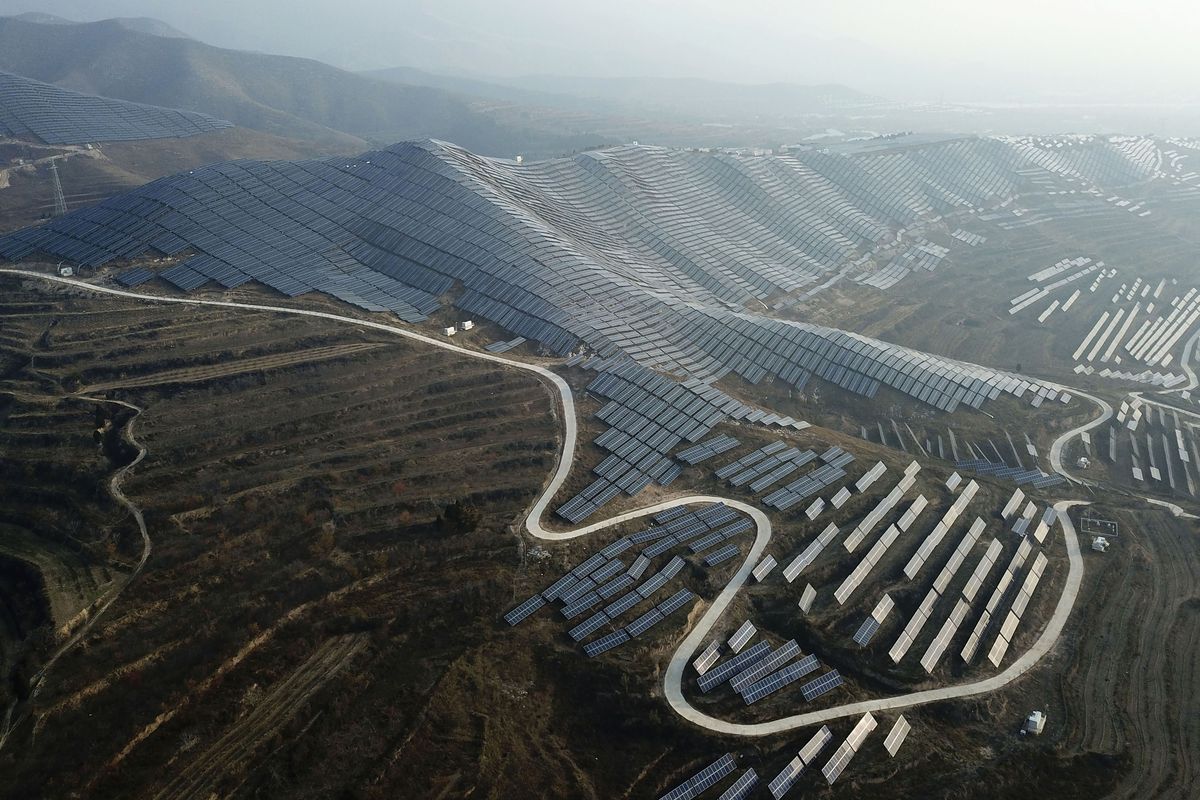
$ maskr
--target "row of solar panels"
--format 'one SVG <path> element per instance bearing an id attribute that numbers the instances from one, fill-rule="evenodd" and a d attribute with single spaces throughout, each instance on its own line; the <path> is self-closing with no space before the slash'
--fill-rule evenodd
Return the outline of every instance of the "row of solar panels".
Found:
<path id="1" fill-rule="evenodd" d="M 1036 469 L 1026 469 L 1015 467 L 1011 467 L 1006 464 L 979 459 L 956 461 L 956 469 L 966 470 L 1014 481 L 1017 485 L 1029 485 L 1035 488 L 1044 488 L 1061 484 L 1066 481 L 1062 476 L 1055 474 L 1048 474 Z"/>

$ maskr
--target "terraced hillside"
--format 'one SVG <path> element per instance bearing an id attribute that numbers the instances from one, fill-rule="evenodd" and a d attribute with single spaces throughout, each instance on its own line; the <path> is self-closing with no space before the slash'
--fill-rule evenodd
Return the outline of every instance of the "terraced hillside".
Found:
<path id="1" fill-rule="evenodd" d="M 94 390 L 141 406 L 137 435 L 151 453 L 124 486 L 128 495 L 143 506 L 155 548 L 145 570 L 79 647 L 63 656 L 2 753 L 4 793 L 64 794 L 92 780 L 96 791 L 142 795 L 166 777 L 156 765 L 198 759 L 186 775 L 200 787 L 245 779 L 248 761 L 227 762 L 213 749 L 237 739 L 243 760 L 267 755 L 279 730 L 313 726 L 314 694 L 350 748 L 387 748 L 413 721 L 442 672 L 490 626 L 491 610 L 509 602 L 517 542 L 505 527 L 529 500 L 553 465 L 557 427 L 546 391 L 536 382 L 509 370 L 434 353 L 347 327 L 222 312 L 179 314 L 176 309 L 45 296 L 4 281 L 4 391 L 28 394 L 44 405 Z M 33 416 L 9 404 L 7 436 L 62 437 L 73 421 L 61 414 Z M 29 493 L 58 483 L 35 469 L 26 492 L 6 498 L 5 513 L 45 513 L 54 507 Z M 112 734 L 81 745 L 75 734 L 84 719 L 110 718 Z M 109 521 L 117 563 L 133 550 L 128 523 Z M 104 497 L 103 477 L 78 474 L 73 483 Z M 47 755 L 69 744 L 75 766 L 63 771 Z M 93 405 L 76 400 L 88 423 L 82 432 L 90 448 Z M 353 717 L 368 721 L 375 734 L 341 728 Z M 237 720 L 261 695 L 260 720 Z M 287 671 L 310 658 L 313 669 L 283 681 Z"/>
<path id="2" fill-rule="evenodd" d="M 4 501 L 0 505 L 0 669 L 6 678 L 0 688 L 0 705 L 7 705 L 15 693 L 23 693 L 34 668 L 50 651 L 56 639 L 65 637 L 87 619 L 91 605 L 118 585 L 130 568 L 119 547 L 123 514 L 104 489 L 111 472 L 128 458 L 115 435 L 125 419 L 90 403 L 43 394 L 36 386 L 14 388 L 15 394 L 0 393 L 0 483 L 4 488 Z M 27 351 L 9 349 L 24 343 L 26 335 L 35 339 L 53 336 L 44 324 L 35 330 L 22 327 L 19 304 L 5 304 L 5 321 L 0 325 L 4 354 L 0 359 L 0 374 L 11 375 L 26 368 L 36 380 L 36 366 L 26 362 Z"/>
<path id="3" fill-rule="evenodd" d="M 550 473 L 558 424 L 543 388 L 510 370 L 425 350 L 380 334 L 320 320 L 288 319 L 263 312 L 188 308 L 82 297 L 7 278 L 2 285 L 15 313 L 5 316 L 6 388 L 55 396 L 98 389 L 142 407 L 137 430 L 150 452 L 126 486 L 146 510 L 155 549 L 145 571 L 77 650 L 67 651 L 0 754 L 4 792 L 50 794 L 323 797 L 351 790 L 365 796 L 658 796 L 728 749 L 767 776 L 784 766 L 810 732 L 733 740 L 704 732 L 671 714 L 662 697 L 662 670 L 691 614 L 601 658 L 583 659 L 555 617 L 510 629 L 500 614 L 621 532 L 533 549 L 508 529 Z M 1056 670 L 1039 670 L 997 693 L 909 712 L 915 731 L 895 761 L 872 739 L 830 797 L 963 797 L 1023 791 L 1031 775 L 1059 797 L 1094 797 L 1121 785 L 1135 797 L 1188 763 L 1176 754 L 1154 759 L 1149 783 L 1133 765 L 1134 745 L 1076 730 Z M 762 584 L 745 605 L 781 637 L 799 623 L 792 595 Z M 1131 731 L 1162 724 L 1188 738 L 1188 704 L 1147 703 L 1129 696 Z M 1149 600 L 1150 637 L 1194 635 L 1193 621 L 1165 595 Z M 1036 744 L 998 734 L 1035 706 L 1066 722 Z M 704 601 L 712 597 L 738 563 L 733 559 L 706 571 L 689 566 L 681 577 Z M 819 647 L 829 651 L 867 606 L 850 615 L 818 611 Z M 1071 635 L 1062 644 L 1062 657 L 1100 664 L 1102 639 Z M 780 553 L 800 547 L 810 528 L 779 515 Z M 805 578 L 832 588 L 845 569 L 819 561 Z M 439 512 L 465 495 L 482 515 L 477 530 L 465 531 L 474 513 Z M 1173 586 L 1192 568 L 1184 550 L 1174 550 Z M 1005 496 L 985 480 L 982 500 L 990 507 Z M 1130 513 L 1125 525 L 1154 527 L 1156 517 Z M 80 740 L 78 730 L 98 724 L 112 733 Z M 1157 580 L 1154 558 L 1130 575 Z M 850 649 L 836 656 L 845 671 L 858 668 Z M 1085 607 L 1106 582 L 1096 581 L 1079 600 Z M 872 503 L 855 500 L 844 512 L 854 517 Z M 897 606 L 916 603 L 901 590 Z M 850 722 L 830 725 L 842 737 Z"/>

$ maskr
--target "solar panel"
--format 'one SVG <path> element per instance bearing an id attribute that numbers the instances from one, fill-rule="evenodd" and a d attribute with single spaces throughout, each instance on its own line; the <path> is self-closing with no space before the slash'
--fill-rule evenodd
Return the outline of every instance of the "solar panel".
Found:
<path id="1" fill-rule="evenodd" d="M 731 649 L 735 654 L 740 652 L 745 645 L 755 634 L 757 630 L 753 623 L 749 620 L 745 620 L 728 640 L 729 645 Z"/>
<path id="2" fill-rule="evenodd" d="M 595 632 L 605 625 L 609 620 L 608 616 L 602 611 L 594 614 L 586 620 L 578 625 L 574 626 L 568 633 L 574 641 L 578 642 Z"/>
<path id="3" fill-rule="evenodd" d="M 828 784 L 831 785 L 838 779 L 855 754 L 854 748 L 847 742 L 843 742 L 828 761 L 822 769 L 822 773 L 826 779 Z"/>
<path id="4" fill-rule="evenodd" d="M 652 608 L 637 618 L 629 624 L 625 626 L 625 630 L 631 638 L 635 638 L 648 630 L 664 618 L 662 611 L 657 608 Z"/>
<path id="5" fill-rule="evenodd" d="M 561 594 L 565 590 L 576 583 L 578 579 L 570 573 L 568 573 L 557 580 L 549 587 L 543 591 L 542 596 L 546 601 L 557 599 Z"/>
<path id="6" fill-rule="evenodd" d="M 607 635 L 594 642 L 585 645 L 584 650 L 587 656 L 590 658 L 612 649 L 624 643 L 630 639 L 629 634 L 623 629 Z"/>
<path id="7" fill-rule="evenodd" d="M 712 641 L 705 649 L 693 662 L 693 666 L 698 675 L 704 675 L 719 658 L 721 645 L 719 641 Z"/>
<path id="8" fill-rule="evenodd" d="M 718 800 L 743 800 L 751 795 L 753 790 L 758 786 L 759 780 L 757 773 L 752 768 L 747 770 L 719 796 Z"/>
<path id="9" fill-rule="evenodd" d="M 843 743 L 822 769 L 827 782 L 831 785 L 838 779 L 865 739 L 878 724 L 872 715 L 868 712 L 862 716 Z"/>
<path id="10" fill-rule="evenodd" d="M 704 560 L 705 566 L 710 567 L 715 566 L 737 556 L 740 551 L 737 545 L 729 544 L 708 555 Z"/>
<path id="11" fill-rule="evenodd" d="M 894 757 L 910 731 L 911 727 L 903 715 L 900 715 L 896 720 L 892 728 L 885 738 L 884 747 L 891 757 Z"/>
<path id="12" fill-rule="evenodd" d="M 657 608 L 664 617 L 673 613 L 681 608 L 697 596 L 689 590 L 685 588 L 678 591 L 668 599 L 659 604 Z"/>
<path id="13" fill-rule="evenodd" d="M 528 599 L 506 614 L 505 619 L 510 626 L 514 626 L 525 619 L 546 604 L 546 600 L 539 594 Z"/>
<path id="14" fill-rule="evenodd" d="M 733 772 L 736 768 L 736 761 L 732 755 L 727 753 L 723 756 L 690 778 L 661 797 L 660 800 L 691 800 Z"/>
<path id="15" fill-rule="evenodd" d="M 880 628 L 881 623 L 872 617 L 867 617 L 860 626 L 853 637 L 853 641 L 861 647 L 866 647 Z"/>
<path id="16" fill-rule="evenodd" d="M 780 800 L 792 787 L 797 782 L 805 767 L 803 760 L 797 755 L 768 785 L 768 789 L 775 800 Z"/>
<path id="17" fill-rule="evenodd" d="M 806 701 L 811 701 L 817 697 L 839 686 L 843 685 L 844 681 L 838 670 L 835 669 L 805 684 L 800 688 L 803 696 Z"/>
<path id="18" fill-rule="evenodd" d="M 809 740 L 800 750 L 798 754 L 805 764 L 812 764 L 817 756 L 832 739 L 833 735 L 827 725 L 823 725 Z"/>
<path id="19" fill-rule="evenodd" d="M 759 562 L 755 567 L 753 571 L 753 575 L 756 580 L 761 582 L 773 570 L 777 563 L 773 556 L 768 555 Z"/>
<path id="20" fill-rule="evenodd" d="M 612 558 L 628 549 L 633 544 L 628 537 L 621 537 L 602 549 L 599 554 L 607 558 Z"/>
<path id="21" fill-rule="evenodd" d="M 815 655 L 810 655 L 781 669 L 746 688 L 742 695 L 746 705 L 750 705 L 767 696 L 779 690 L 819 668 L 819 662 Z"/>
<path id="22" fill-rule="evenodd" d="M 623 591 L 633 585 L 636 581 L 636 577 L 631 574 L 628 573 L 620 575 L 597 587 L 596 593 L 601 600 L 605 600 Z"/>
<path id="23" fill-rule="evenodd" d="M 743 652 L 710 670 L 699 678 L 698 685 L 702 692 L 706 693 L 727 680 L 739 671 L 766 657 L 772 648 L 767 641 L 760 641 Z"/>

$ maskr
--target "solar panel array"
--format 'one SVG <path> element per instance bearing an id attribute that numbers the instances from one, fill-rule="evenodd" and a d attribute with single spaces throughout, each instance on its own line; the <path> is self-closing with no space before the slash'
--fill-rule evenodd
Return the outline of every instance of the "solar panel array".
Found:
<path id="1" fill-rule="evenodd" d="M 997 611 L 1002 600 L 1012 585 L 1016 575 L 1032 550 L 1031 540 L 1023 539 L 1013 555 L 1008 566 L 998 581 L 971 633 L 961 652 L 962 659 L 968 663 L 972 661 L 984 634 Z M 1003 656 L 1003 652 L 997 652 L 997 660 Z"/>
<path id="2" fill-rule="evenodd" d="M 784 571 L 785 580 L 789 583 L 793 582 L 805 569 L 813 563 L 823 550 L 838 534 L 839 530 L 836 524 L 830 523 L 796 558 L 791 561 Z"/>
<path id="3" fill-rule="evenodd" d="M 823 464 L 795 481 L 765 496 L 762 500 L 765 504 L 781 511 L 787 510 L 839 481 L 846 476 L 845 470 L 832 464 Z M 853 456 L 847 453 L 848 460 L 853 460 Z"/>
<path id="4" fill-rule="evenodd" d="M 751 792 L 759 785 L 759 777 L 753 768 L 748 769 L 732 784 L 719 796 L 718 800 L 742 800 L 750 796 Z"/>
<path id="5" fill-rule="evenodd" d="M 527 599 L 504 615 L 508 625 L 516 625 L 553 601 L 560 601 L 562 617 L 572 621 L 598 606 L 603 606 L 569 629 L 568 633 L 575 642 L 580 642 L 610 625 L 617 628 L 583 646 L 584 652 L 591 658 L 644 634 L 656 625 L 694 600 L 696 596 L 684 587 L 663 601 L 650 607 L 626 625 L 617 620 L 659 591 L 678 575 L 686 563 L 680 556 L 673 556 L 659 571 L 637 584 L 654 557 L 713 527 L 726 531 L 744 522 L 752 522 L 730 507 L 717 503 L 695 510 L 676 506 L 657 513 L 652 526 L 636 533 L 616 539 L 569 570 L 541 592 Z M 627 569 L 619 556 L 640 544 L 649 544 Z M 710 648 L 714 652 L 706 654 L 711 664 L 719 655 L 719 648 Z"/>
<path id="6" fill-rule="evenodd" d="M 889 594 L 884 594 L 871 613 L 864 621 L 853 637 L 853 641 L 862 647 L 866 647 L 870 642 L 894 607 L 894 602 Z"/>
<path id="7" fill-rule="evenodd" d="M 843 606 L 853 593 L 870 574 L 889 548 L 899 536 L 901 532 L 895 525 L 891 525 L 864 556 L 838 587 L 833 595 L 839 604 Z"/>
<path id="8" fill-rule="evenodd" d="M 1023 613 L 1047 565 L 1047 560 L 1044 554 L 1039 551 L 1017 594 L 1014 598 L 1009 614 L 1001 628 L 988 657 L 994 666 L 998 667 L 1014 637 L 1016 629 Z"/>
<path id="9" fill-rule="evenodd" d="M 823 725 L 809 740 L 801 749 L 796 757 L 769 783 L 768 788 L 773 798 L 779 800 L 794 786 L 805 768 L 811 764 L 824 748 L 832 740 L 833 735 L 827 725 Z"/>
<path id="10" fill-rule="evenodd" d="M 809 655 L 798 661 L 789 665 L 751 685 L 746 688 L 742 695 L 746 704 L 750 705 L 809 674 L 819 668 L 819 663 L 815 655 Z"/>
<path id="11" fill-rule="evenodd" d="M 199 113 L 83 94 L 0 70 L 0 137 L 35 138 L 47 144 L 63 145 L 185 137 L 230 127 L 232 123 Z"/>
<path id="12" fill-rule="evenodd" d="M 699 678 L 698 684 L 701 691 L 706 693 L 730 679 L 738 672 L 760 661 L 770 653 L 771 647 L 767 641 L 761 641 L 726 661 L 711 669 Z"/>
<path id="13" fill-rule="evenodd" d="M 730 687 L 740 693 L 744 693 L 745 688 L 778 669 L 799 655 L 801 651 L 795 640 L 790 640 L 773 651 L 760 661 L 740 671 L 730 679 Z"/>
<path id="14" fill-rule="evenodd" d="M 661 797 L 660 800 L 691 800 L 705 791 L 733 772 L 736 768 L 736 761 L 732 755 L 727 753 L 723 756 L 690 778 Z"/>
<path id="15" fill-rule="evenodd" d="M 697 511 L 688 511 L 684 514 L 630 536 L 630 541 L 636 544 L 650 543 L 641 553 L 650 559 L 669 551 L 687 542 L 693 553 L 698 553 L 714 545 L 725 541 L 739 534 L 754 530 L 755 525 L 752 519 L 719 502 Z"/>
<path id="16" fill-rule="evenodd" d="M 727 435 L 720 435 L 683 450 L 676 454 L 679 459 L 690 465 L 694 465 L 714 456 L 732 449 L 740 444 L 739 440 Z"/>
<path id="17" fill-rule="evenodd" d="M 816 698 L 842 685 L 844 681 L 839 671 L 835 669 L 805 684 L 800 689 L 805 700 L 810 702 Z"/>
<path id="18" fill-rule="evenodd" d="M 665 455 L 683 441 L 696 442 L 734 410 L 745 406 L 707 385 L 676 381 L 629 360 L 610 360 L 603 363 L 601 373 L 588 384 L 586 391 L 610 400 L 596 412 L 596 417 L 611 426 L 594 441 L 611 454 L 592 469 L 597 479 L 558 509 L 556 513 L 573 523 L 580 522 L 622 492 L 632 496 L 654 482 L 666 485 L 679 474 L 679 467 Z"/>
<path id="19" fill-rule="evenodd" d="M 770 376 L 802 389 L 813 374 L 849 391 L 872 396 L 884 385 L 948 412 L 963 403 L 975 408 L 1005 392 L 1022 397 L 1035 385 L 1016 375 L 931 355 L 815 324 L 767 318 L 737 310 L 753 300 L 803 289 L 893 237 L 892 230 L 1015 190 L 1014 148 L 996 140 L 967 137 L 870 150 L 810 150 L 783 157 L 748 158 L 631 146 L 527 165 L 482 158 L 442 141 L 406 142 L 355 157 L 293 162 L 242 161 L 208 166 L 160 180 L 32 229 L 0 237 L 0 256 L 13 261 L 37 254 L 93 267 L 150 253 L 173 256 L 195 251 L 171 277 L 184 289 L 198 280 L 230 288 L 253 279 L 290 297 L 317 290 L 372 311 L 388 310 L 411 322 L 429 316 L 452 285 L 463 287 L 454 304 L 463 315 L 486 319 L 552 353 L 567 355 L 583 345 L 605 359 L 622 355 L 648 367 L 710 382 L 733 372 L 754 384 Z"/>
<path id="20" fill-rule="evenodd" d="M 1062 484 L 1066 481 L 1062 476 L 1055 474 L 1049 474 L 1037 469 L 1029 469 L 1018 467 L 1012 467 L 1002 462 L 997 462 L 984 459 L 968 459 L 955 462 L 956 469 L 966 470 L 995 477 L 1011 480 L 1018 485 L 1028 485 L 1036 489 L 1046 488 Z"/>
<path id="21" fill-rule="evenodd" d="M 887 514 L 897 505 L 904 495 L 914 484 L 916 479 L 915 472 L 903 476 L 897 483 L 860 522 L 852 533 L 848 535 L 843 545 L 848 552 L 853 552 L 866 536 L 870 534 L 883 518 Z"/>
<path id="22" fill-rule="evenodd" d="M 911 581 L 921 570 L 929 557 L 952 527 L 957 521 L 962 512 L 973 499 L 979 488 L 977 483 L 971 480 L 944 514 L 939 522 L 923 541 L 904 568 L 904 574 Z"/>
<path id="23" fill-rule="evenodd" d="M 866 737 L 877 726 L 877 722 L 869 712 L 863 715 L 842 744 L 821 770 L 829 785 L 833 784 L 846 768 Z"/>

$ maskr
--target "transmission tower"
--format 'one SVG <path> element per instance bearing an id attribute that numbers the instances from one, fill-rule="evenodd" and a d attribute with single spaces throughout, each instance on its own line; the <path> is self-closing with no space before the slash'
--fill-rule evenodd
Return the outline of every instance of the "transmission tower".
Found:
<path id="1" fill-rule="evenodd" d="M 56 161 L 50 160 L 50 166 L 54 195 L 54 208 L 53 217 L 61 216 L 67 213 L 66 203 L 57 167 Z"/>

